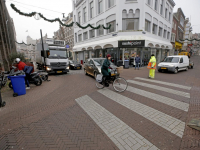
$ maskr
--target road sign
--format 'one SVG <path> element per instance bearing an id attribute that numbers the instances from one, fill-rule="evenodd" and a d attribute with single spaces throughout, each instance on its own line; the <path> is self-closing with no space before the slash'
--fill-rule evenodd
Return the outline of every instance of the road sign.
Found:
<path id="1" fill-rule="evenodd" d="M 66 48 L 70 48 L 70 46 L 68 45 L 66 45 Z"/>

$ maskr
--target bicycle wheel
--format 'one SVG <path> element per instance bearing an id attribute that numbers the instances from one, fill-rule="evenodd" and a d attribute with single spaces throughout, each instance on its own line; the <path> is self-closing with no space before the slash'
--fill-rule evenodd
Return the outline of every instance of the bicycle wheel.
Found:
<path id="1" fill-rule="evenodd" d="M 104 85 L 98 82 L 96 82 L 96 87 L 100 89 L 103 89 L 104 87 Z"/>
<path id="2" fill-rule="evenodd" d="M 119 77 L 120 78 L 116 78 L 113 83 L 113 89 L 114 87 L 115 91 L 120 92 L 122 92 L 126 90 L 128 86 L 128 85 L 127 81 L 123 78 Z"/>

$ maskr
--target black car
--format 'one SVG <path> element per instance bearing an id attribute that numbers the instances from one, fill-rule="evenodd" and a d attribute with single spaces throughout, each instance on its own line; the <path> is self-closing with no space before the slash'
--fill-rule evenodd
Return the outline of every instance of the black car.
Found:
<path id="1" fill-rule="evenodd" d="M 87 59 L 85 63 L 84 61 L 84 69 L 85 75 L 89 75 L 88 74 L 95 77 L 95 80 L 97 75 L 97 74 L 101 74 L 101 68 L 103 64 L 103 63 L 106 58 L 89 58 L 91 59 Z M 110 66 L 114 69 L 118 67 L 116 66 L 111 62 L 109 63 L 111 64 Z"/>
<path id="2" fill-rule="evenodd" d="M 82 69 L 82 65 L 76 61 L 72 60 L 69 60 L 69 69 L 74 70 L 81 70 Z"/>

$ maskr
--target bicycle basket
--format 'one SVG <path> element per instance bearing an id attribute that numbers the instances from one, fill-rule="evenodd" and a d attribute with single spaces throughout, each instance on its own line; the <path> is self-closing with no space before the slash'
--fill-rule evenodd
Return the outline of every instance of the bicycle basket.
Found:
<path id="1" fill-rule="evenodd" d="M 101 81 L 102 83 L 103 75 L 102 74 L 98 74 L 96 78 L 96 81 L 100 83 Z"/>

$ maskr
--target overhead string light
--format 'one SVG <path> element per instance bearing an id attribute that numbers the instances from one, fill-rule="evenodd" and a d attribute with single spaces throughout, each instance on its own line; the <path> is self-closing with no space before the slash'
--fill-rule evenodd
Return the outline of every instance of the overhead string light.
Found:
<path id="1" fill-rule="evenodd" d="M 86 25 L 87 26 L 82 26 L 77 22 L 71 22 L 73 23 L 66 25 L 68 24 L 64 24 L 59 18 L 52 19 L 48 19 L 45 17 L 40 13 L 34 12 L 28 13 L 24 13 L 20 11 L 20 10 L 16 8 L 14 4 L 12 4 L 10 5 L 12 9 L 21 15 L 28 17 L 32 17 L 34 16 L 37 21 L 38 19 L 39 21 L 40 17 L 44 19 L 44 20 L 52 23 L 55 22 L 59 22 L 60 24 L 61 25 L 67 27 L 71 27 L 75 24 L 80 28 L 85 29 L 89 27 L 93 29 L 101 29 L 99 28 L 103 27 L 103 29 L 107 30 L 111 28 L 111 24 L 107 27 L 103 26 L 105 25 L 100 25 L 96 27 L 95 27 L 90 24 Z"/>

